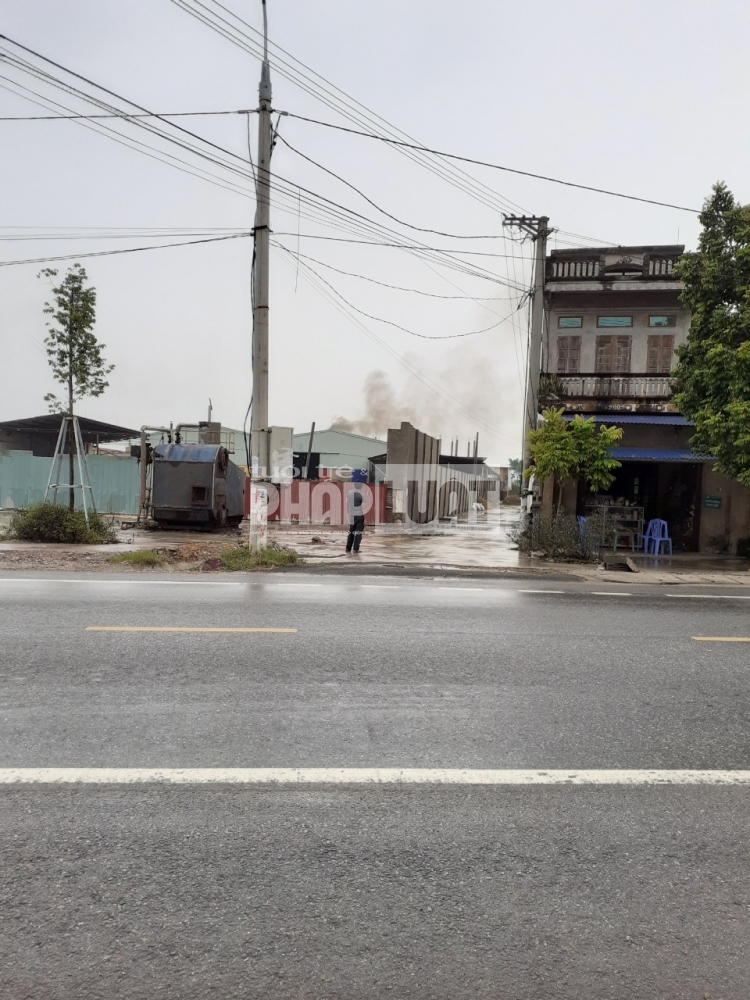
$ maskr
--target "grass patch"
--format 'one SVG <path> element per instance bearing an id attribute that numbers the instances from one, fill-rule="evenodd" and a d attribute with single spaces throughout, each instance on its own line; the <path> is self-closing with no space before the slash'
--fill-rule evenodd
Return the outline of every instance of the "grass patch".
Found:
<path id="1" fill-rule="evenodd" d="M 300 560 L 298 555 L 294 550 L 269 546 L 257 552 L 251 550 L 247 547 L 235 547 L 223 549 L 219 554 L 219 558 L 224 569 L 231 571 L 252 570 L 267 567 L 285 566 L 298 564 Z"/>
<path id="2" fill-rule="evenodd" d="M 96 511 L 89 512 L 89 524 L 87 525 L 83 511 L 70 509 L 47 501 L 33 504 L 13 515 L 8 536 L 19 540 L 48 543 L 102 544 L 115 541 L 116 533 L 111 523 Z"/>
<path id="3" fill-rule="evenodd" d="M 146 550 L 135 550 L 119 553 L 108 558 L 106 562 L 116 564 L 129 564 L 139 566 L 156 566 L 161 565 L 165 561 L 163 556 L 152 550 L 144 549 Z"/>

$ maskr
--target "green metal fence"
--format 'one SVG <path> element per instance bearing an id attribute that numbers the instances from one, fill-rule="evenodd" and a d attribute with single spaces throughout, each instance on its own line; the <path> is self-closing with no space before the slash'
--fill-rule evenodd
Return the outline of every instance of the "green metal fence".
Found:
<path id="1" fill-rule="evenodd" d="M 87 462 L 93 488 L 96 508 L 101 512 L 133 515 L 137 513 L 139 489 L 138 461 L 130 456 L 88 455 Z M 12 451 L 0 454 L 0 508 L 23 508 L 32 503 L 43 500 L 52 459 L 33 456 L 29 451 Z M 68 490 L 60 490 L 58 494 L 58 503 L 68 503 Z M 81 507 L 80 490 L 76 490 L 76 506 Z M 67 478 L 67 459 L 64 459 L 62 476 Z"/>

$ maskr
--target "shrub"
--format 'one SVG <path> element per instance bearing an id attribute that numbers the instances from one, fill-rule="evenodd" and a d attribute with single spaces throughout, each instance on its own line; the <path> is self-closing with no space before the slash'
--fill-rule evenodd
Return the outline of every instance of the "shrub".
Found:
<path id="1" fill-rule="evenodd" d="M 125 552 L 119 553 L 108 558 L 107 563 L 121 563 L 139 566 L 154 566 L 161 565 L 164 561 L 164 557 L 153 550 L 132 550 Z"/>
<path id="2" fill-rule="evenodd" d="M 89 525 L 87 526 L 83 511 L 77 510 L 72 511 L 67 507 L 44 501 L 30 506 L 15 513 L 11 521 L 9 535 L 15 539 L 37 542 L 92 544 L 108 543 L 115 541 L 115 530 L 96 510 L 89 513 Z"/>
<path id="3" fill-rule="evenodd" d="M 576 516 L 565 513 L 559 513 L 549 517 L 537 512 L 523 531 L 517 531 L 514 538 L 521 551 L 533 553 L 552 559 L 589 561 L 597 558 L 602 547 L 603 518 L 598 513 L 589 517 L 582 531 Z"/>
<path id="4" fill-rule="evenodd" d="M 236 547 L 223 549 L 218 556 L 224 569 L 231 571 L 250 570 L 266 567 L 294 565 L 299 562 L 299 556 L 294 550 L 269 546 L 257 552 L 253 551 L 248 547 Z"/>

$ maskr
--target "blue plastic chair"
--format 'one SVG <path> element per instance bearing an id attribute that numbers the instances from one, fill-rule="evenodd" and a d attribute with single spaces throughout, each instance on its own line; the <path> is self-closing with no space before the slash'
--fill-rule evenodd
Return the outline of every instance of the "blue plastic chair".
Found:
<path id="1" fill-rule="evenodd" d="M 672 542 L 668 532 L 668 525 L 666 521 L 659 519 L 654 519 L 649 521 L 643 542 L 644 549 L 644 553 L 659 556 L 661 553 L 662 546 L 668 547 L 669 555 L 672 556 Z"/>

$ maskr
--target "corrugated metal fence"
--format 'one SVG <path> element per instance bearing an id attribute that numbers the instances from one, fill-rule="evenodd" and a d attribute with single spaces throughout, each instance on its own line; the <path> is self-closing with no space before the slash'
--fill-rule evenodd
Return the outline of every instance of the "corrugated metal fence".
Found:
<path id="1" fill-rule="evenodd" d="M 101 512 L 133 515 L 137 513 L 139 494 L 138 461 L 130 456 L 87 455 L 87 463 L 93 487 L 96 508 Z M 21 508 L 43 499 L 52 459 L 33 456 L 30 451 L 11 451 L 0 455 L 0 508 Z M 58 502 L 67 502 L 67 490 L 58 492 Z M 67 478 L 67 458 L 64 458 L 63 478 Z M 80 507 L 80 490 L 76 490 L 76 504 Z"/>

